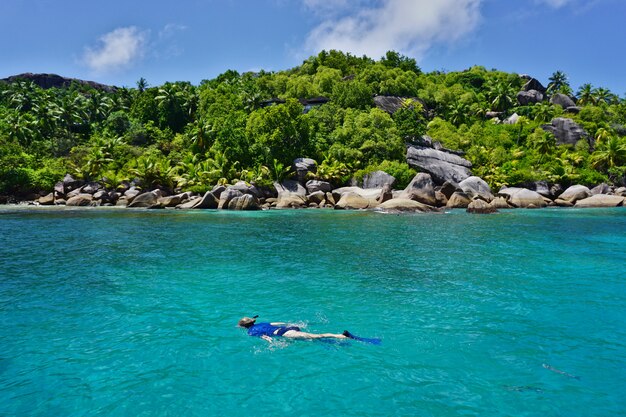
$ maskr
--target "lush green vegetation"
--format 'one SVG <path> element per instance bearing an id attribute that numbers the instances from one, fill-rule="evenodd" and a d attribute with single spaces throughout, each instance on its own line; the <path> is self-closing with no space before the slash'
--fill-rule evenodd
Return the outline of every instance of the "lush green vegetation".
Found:
<path id="1" fill-rule="evenodd" d="M 44 90 L 26 81 L 0 85 L 0 194 L 16 194 L 49 189 L 68 172 L 85 180 L 101 180 L 113 187 L 125 180 L 139 178 L 145 186 L 178 187 L 199 192 L 219 183 L 230 183 L 239 179 L 266 185 L 288 176 L 293 158 L 310 156 L 319 162 L 318 177 L 337 184 L 380 168 L 398 177 L 402 184 L 407 183 L 415 172 L 405 162 L 405 143 L 426 133 L 449 148 L 465 151 L 477 174 L 496 187 L 540 180 L 568 184 L 573 182 L 592 184 L 604 181 L 622 182 L 626 171 L 626 102 L 607 90 L 584 84 L 574 96 L 565 74 L 557 70 L 550 79 L 549 93 L 560 92 L 573 95 L 582 109 L 579 114 L 565 114 L 562 108 L 545 102 L 528 106 L 517 106 L 516 94 L 525 82 L 518 75 L 477 67 L 461 72 L 423 73 L 414 60 L 391 51 L 378 61 L 330 50 L 310 58 L 297 68 L 279 72 L 240 73 L 229 71 L 195 86 L 183 81 L 151 87 L 142 78 L 134 89 L 122 88 L 110 94 L 76 84 L 70 88 Z M 575 146 L 557 146 L 553 136 L 539 127 L 557 116 L 574 118 L 596 140 L 593 147 L 583 140 Z M 392 115 L 374 106 L 373 95 L 405 96 L 401 109 Z M 516 112 L 521 117 L 515 125 L 500 124 L 488 119 L 487 112 L 502 112 L 500 120 Z M 322 96 L 331 99 L 328 103 L 305 110 L 300 100 Z"/>

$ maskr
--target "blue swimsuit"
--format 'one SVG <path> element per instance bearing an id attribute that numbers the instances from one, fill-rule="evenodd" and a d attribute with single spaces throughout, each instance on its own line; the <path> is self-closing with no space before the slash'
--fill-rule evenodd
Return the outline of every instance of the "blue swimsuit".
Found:
<path id="1" fill-rule="evenodd" d="M 260 337 L 263 336 L 275 337 L 276 336 L 283 336 L 287 331 L 291 330 L 300 331 L 300 328 L 296 326 L 275 326 L 269 323 L 257 323 L 248 329 L 248 335 Z"/>

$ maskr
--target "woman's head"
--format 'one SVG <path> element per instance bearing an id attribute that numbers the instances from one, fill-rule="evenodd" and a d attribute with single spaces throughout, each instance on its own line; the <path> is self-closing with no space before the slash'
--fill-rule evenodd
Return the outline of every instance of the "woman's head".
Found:
<path id="1" fill-rule="evenodd" d="M 256 319 L 259 316 L 256 316 L 252 318 L 247 317 L 243 317 L 243 318 L 239 320 L 238 325 L 241 327 L 248 328 L 252 326 L 255 323 Z"/>

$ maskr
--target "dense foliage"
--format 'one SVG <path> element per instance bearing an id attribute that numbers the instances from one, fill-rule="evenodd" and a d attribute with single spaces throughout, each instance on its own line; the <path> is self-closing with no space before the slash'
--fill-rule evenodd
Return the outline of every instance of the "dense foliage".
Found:
<path id="1" fill-rule="evenodd" d="M 238 73 L 232 70 L 196 86 L 184 81 L 149 87 L 143 78 L 134 89 L 121 88 L 109 93 L 76 84 L 69 88 L 44 90 L 27 81 L 0 85 L 0 194 L 19 194 L 49 189 L 68 172 L 85 180 L 101 180 L 114 187 L 123 181 L 136 178 L 148 186 L 177 187 L 201 192 L 216 184 L 242 180 L 264 184 L 287 177 L 294 157 L 310 157 L 319 162 L 318 178 L 341 184 L 354 176 L 358 177 L 380 168 L 398 177 L 402 186 L 415 174 L 405 161 L 405 144 L 426 133 L 451 149 L 463 150 L 474 165 L 474 172 L 495 187 L 541 180 L 566 184 L 574 182 L 592 184 L 603 181 L 622 182 L 626 171 L 626 102 L 606 89 L 584 84 L 574 95 L 565 74 L 557 70 L 550 79 L 548 94 L 559 92 L 573 96 L 582 110 L 574 115 L 546 101 L 534 105 L 518 106 L 516 95 L 525 81 L 517 75 L 475 66 L 463 72 L 423 73 L 414 60 L 391 51 L 378 61 L 335 51 L 323 52 L 304 61 L 300 67 L 280 72 Z M 582 141 L 575 146 L 557 146 L 554 137 L 539 127 L 557 116 L 573 118 L 591 135 L 593 142 Z M 374 106 L 373 96 L 388 95 L 404 98 L 400 109 L 391 114 Z M 521 116 L 514 125 L 491 121 L 488 112 L 499 111 L 501 120 L 514 113 Z M 329 98 L 326 104 L 312 105 L 304 100 L 319 97 Z"/>

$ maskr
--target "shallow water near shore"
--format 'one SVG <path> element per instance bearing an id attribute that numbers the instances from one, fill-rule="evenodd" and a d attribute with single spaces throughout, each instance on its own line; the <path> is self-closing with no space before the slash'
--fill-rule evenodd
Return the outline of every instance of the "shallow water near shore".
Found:
<path id="1" fill-rule="evenodd" d="M 443 214 L 402 215 L 324 210 L 277 211 L 242 213 L 207 211 L 151 211 L 137 210 L 13 208 L 0 206 L 0 415 L 60 416 L 355 415 L 416 415 L 615 416 L 626 412 L 626 209 L 572 209 L 512 210 L 486 216 L 469 215 L 459 210 Z M 295 322 L 312 332 L 342 332 L 345 328 L 358 335 L 383 338 L 381 347 L 352 341 L 335 343 L 279 341 L 269 344 L 235 327 L 239 317 L 258 314 L 262 320 Z"/>

